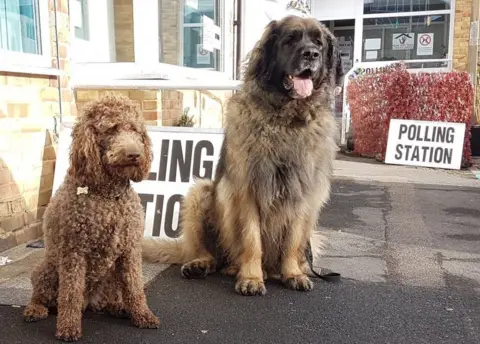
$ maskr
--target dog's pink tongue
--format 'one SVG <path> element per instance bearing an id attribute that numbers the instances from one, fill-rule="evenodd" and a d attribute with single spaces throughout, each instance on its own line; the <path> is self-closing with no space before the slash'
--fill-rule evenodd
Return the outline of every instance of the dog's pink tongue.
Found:
<path id="1" fill-rule="evenodd" d="M 310 96 L 312 92 L 313 88 L 313 84 L 311 79 L 309 78 L 304 79 L 298 77 L 294 77 L 293 79 L 294 87 L 295 92 L 296 91 L 297 95 L 303 98 Z"/>

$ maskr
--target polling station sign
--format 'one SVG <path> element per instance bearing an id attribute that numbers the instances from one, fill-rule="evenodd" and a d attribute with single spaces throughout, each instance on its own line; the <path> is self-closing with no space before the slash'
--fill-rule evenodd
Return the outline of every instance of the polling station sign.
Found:
<path id="1" fill-rule="evenodd" d="M 144 236 L 163 237 L 173 238 L 178 237 L 178 227 L 181 201 L 189 188 L 194 182 L 194 178 L 213 178 L 217 164 L 224 136 L 222 129 L 208 129 L 165 127 L 148 127 L 148 132 L 152 142 L 153 158 L 149 178 L 139 183 L 132 183 L 132 186 L 139 195 L 145 211 L 145 225 Z M 69 166 L 69 154 L 71 142 L 71 124 L 65 124 L 61 129 L 58 145 L 56 169 L 54 179 L 53 192 L 55 192 L 63 181 Z"/>
<path id="2" fill-rule="evenodd" d="M 429 121 L 411 120 L 391 119 L 389 129 L 385 162 L 389 164 L 407 165 L 438 168 L 453 169 L 460 169 L 464 143 L 465 127 L 465 123 L 435 122 Z"/>

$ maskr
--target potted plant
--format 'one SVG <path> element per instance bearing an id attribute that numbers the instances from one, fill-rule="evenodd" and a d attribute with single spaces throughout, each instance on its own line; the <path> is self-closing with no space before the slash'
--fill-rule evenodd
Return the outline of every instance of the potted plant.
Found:
<path id="1" fill-rule="evenodd" d="M 182 115 L 178 118 L 174 125 L 174 126 L 181 127 L 193 127 L 194 125 L 193 116 L 189 116 L 188 113 L 190 109 L 189 107 L 186 107 L 183 111 Z"/>

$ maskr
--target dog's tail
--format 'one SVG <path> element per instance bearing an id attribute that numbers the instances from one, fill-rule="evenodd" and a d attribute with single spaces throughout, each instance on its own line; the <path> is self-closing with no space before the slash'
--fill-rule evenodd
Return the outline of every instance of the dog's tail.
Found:
<path id="1" fill-rule="evenodd" d="M 142 255 L 144 260 L 152 263 L 175 264 L 182 264 L 196 257 L 199 248 L 204 245 L 204 225 L 207 214 L 213 205 L 213 194 L 214 186 L 211 180 L 202 179 L 197 181 L 190 189 L 186 195 L 183 202 L 179 229 L 181 234 L 179 238 L 174 239 L 144 238 L 142 242 Z"/>
<path id="2" fill-rule="evenodd" d="M 142 256 L 145 261 L 153 263 L 172 264 L 182 264 L 185 256 L 183 247 L 182 238 L 170 239 L 144 238 L 142 241 Z"/>

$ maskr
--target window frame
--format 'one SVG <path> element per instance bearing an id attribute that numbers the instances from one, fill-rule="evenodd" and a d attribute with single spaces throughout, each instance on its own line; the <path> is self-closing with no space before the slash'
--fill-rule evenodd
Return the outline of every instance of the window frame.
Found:
<path id="1" fill-rule="evenodd" d="M 89 9 L 89 0 L 72 0 L 80 3 L 80 5 L 82 13 L 82 28 L 76 27 L 76 26 L 72 24 L 74 31 L 74 33 L 75 39 L 79 39 L 87 41 L 90 41 L 90 32 Z"/>
<path id="2" fill-rule="evenodd" d="M 178 62 L 179 66 L 186 68 L 191 68 L 208 71 L 220 72 L 224 72 L 224 56 L 223 52 L 224 48 L 225 27 L 224 20 L 224 6 L 222 6 L 222 1 L 218 0 L 212 0 L 215 4 L 214 12 L 215 14 L 215 25 L 219 26 L 220 28 L 221 35 L 220 39 L 221 43 L 221 50 L 214 49 L 214 58 L 216 63 L 217 68 L 213 68 L 209 67 L 204 68 L 185 66 L 184 63 L 184 28 L 202 28 L 202 23 L 184 23 L 185 9 L 185 0 L 181 1 L 181 2 L 181 8 L 179 12 L 179 18 L 181 30 L 179 30 L 179 39 L 181 47 L 181 50 L 179 54 L 179 60 Z"/>
<path id="3" fill-rule="evenodd" d="M 48 0 L 32 0 L 35 1 L 38 7 L 38 15 L 39 17 L 37 29 L 39 30 L 40 44 L 40 55 L 22 52 L 12 51 L 4 49 L 0 49 L 0 70 L 10 71 L 16 67 L 47 68 L 52 68 L 52 63 L 51 58 L 52 54 L 51 49 L 52 49 L 50 33 L 50 13 Z M 28 74 L 28 69 L 24 71 Z"/>

